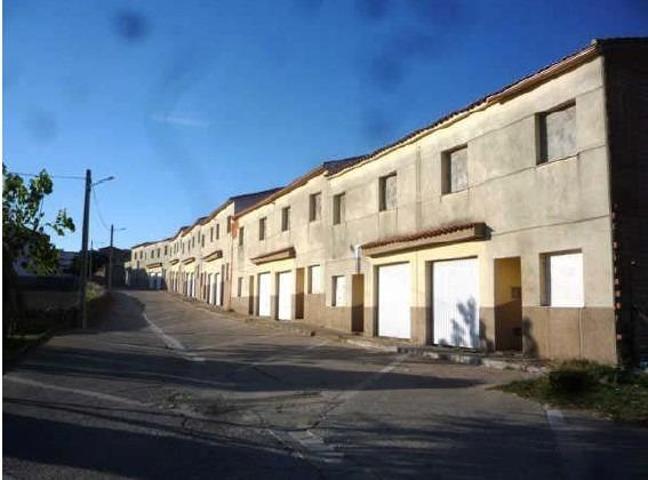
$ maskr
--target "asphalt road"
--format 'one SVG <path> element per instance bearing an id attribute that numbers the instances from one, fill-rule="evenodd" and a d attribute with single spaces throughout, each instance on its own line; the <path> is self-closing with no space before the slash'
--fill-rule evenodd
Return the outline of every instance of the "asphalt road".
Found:
<path id="1" fill-rule="evenodd" d="M 3 471 L 6 478 L 185 478 L 301 478 L 516 478 L 648 478 L 648 432 L 575 413 L 553 412 L 548 416 L 542 406 L 490 389 L 493 385 L 523 377 L 523 373 L 420 360 L 389 353 L 376 353 L 342 344 L 326 337 L 304 337 L 282 330 L 261 327 L 200 308 L 162 292 L 121 292 L 110 315 L 96 329 L 57 336 L 31 354 L 3 377 Z"/>

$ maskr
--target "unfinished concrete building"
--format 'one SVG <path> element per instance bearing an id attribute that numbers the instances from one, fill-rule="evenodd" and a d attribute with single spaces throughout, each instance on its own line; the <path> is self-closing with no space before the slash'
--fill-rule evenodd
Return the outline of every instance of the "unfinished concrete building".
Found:
<path id="1" fill-rule="evenodd" d="M 325 162 L 285 187 L 239 209 L 229 203 L 167 240 L 133 247 L 133 269 L 144 268 L 149 276 L 161 271 L 170 289 L 248 315 L 265 316 L 282 321 L 299 320 L 347 332 L 400 339 L 405 342 L 483 350 L 519 351 L 542 358 L 585 358 L 606 363 L 629 360 L 640 362 L 647 354 L 648 268 L 648 200 L 645 187 L 648 174 L 648 41 L 644 39 L 612 39 L 599 41 L 370 154 L 341 161 Z M 228 229 L 212 241 L 215 224 L 228 225 Z"/>

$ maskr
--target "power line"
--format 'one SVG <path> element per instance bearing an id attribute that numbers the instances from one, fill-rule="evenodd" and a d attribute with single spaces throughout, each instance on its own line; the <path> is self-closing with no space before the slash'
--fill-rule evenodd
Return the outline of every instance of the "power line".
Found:
<path id="1" fill-rule="evenodd" d="M 97 196 L 95 190 L 95 188 L 92 188 L 92 193 L 94 201 L 96 207 L 96 211 L 100 222 L 106 230 L 110 231 L 110 228 L 105 221 L 101 213 L 101 211 Z"/>
<path id="2" fill-rule="evenodd" d="M 57 175 L 47 173 L 52 178 L 68 179 L 81 180 L 85 180 L 85 177 L 81 176 L 65 175 Z M 21 176 L 32 177 L 36 177 L 40 176 L 40 173 L 38 174 L 20 172 L 10 171 L 6 172 L 8 173 Z"/>

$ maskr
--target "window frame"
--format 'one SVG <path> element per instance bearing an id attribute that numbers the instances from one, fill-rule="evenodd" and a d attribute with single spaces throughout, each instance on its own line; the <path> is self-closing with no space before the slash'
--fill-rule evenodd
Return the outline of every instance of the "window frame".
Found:
<path id="1" fill-rule="evenodd" d="M 541 288 L 541 306 L 552 308 L 585 308 L 585 285 L 584 258 L 582 250 L 578 249 L 572 249 L 570 250 L 555 251 L 542 253 L 540 256 Z M 569 255 L 580 255 L 579 263 L 581 280 L 581 289 L 577 303 L 573 304 L 558 304 L 554 303 L 554 299 L 552 293 L 552 286 L 551 259 L 557 257 L 565 256 Z"/>
<path id="2" fill-rule="evenodd" d="M 309 195 L 309 223 L 315 222 L 321 220 L 322 208 L 322 193 L 321 191 L 313 193 Z M 319 197 L 319 203 L 315 200 Z M 317 209 L 317 205 L 319 205 L 319 209 Z"/>
<path id="3" fill-rule="evenodd" d="M 567 155 L 558 156 L 554 158 L 549 158 L 548 153 L 548 146 L 547 127 L 546 120 L 549 115 L 572 108 L 574 109 L 574 131 L 575 141 L 577 141 L 577 120 L 576 99 L 574 98 L 560 104 L 545 111 L 539 112 L 535 115 L 536 139 L 536 166 L 549 164 L 558 161 L 576 156 L 578 152 L 578 145 L 576 144 L 573 152 Z"/>
<path id="4" fill-rule="evenodd" d="M 446 150 L 442 152 L 441 167 L 441 174 L 442 184 L 441 189 L 442 195 L 448 195 L 465 191 L 469 189 L 469 180 L 468 169 L 469 155 L 468 144 L 462 144 Z M 465 149 L 466 153 L 466 183 L 464 188 L 456 190 L 452 190 L 452 154 Z"/>
<path id="5" fill-rule="evenodd" d="M 396 197 L 398 194 L 398 176 L 396 170 L 390 173 L 379 177 L 379 212 L 387 211 L 397 209 L 397 199 L 395 200 L 396 204 L 392 206 L 388 207 L 387 204 L 387 183 L 390 178 L 395 178 L 396 186 Z"/>
<path id="6" fill-rule="evenodd" d="M 347 289 L 348 287 L 347 282 L 346 275 L 332 275 L 332 283 L 331 294 L 332 292 L 331 301 L 331 307 L 343 307 L 347 306 L 347 302 L 346 298 L 348 293 Z M 344 284 L 344 296 L 341 300 L 341 304 L 337 301 L 339 286 L 337 281 L 342 280 Z"/>
<path id="7" fill-rule="evenodd" d="M 259 229 L 258 233 L 259 233 L 258 237 L 259 241 L 264 241 L 266 238 L 267 220 L 267 216 L 266 216 L 259 218 L 258 229 Z"/>
<path id="8" fill-rule="evenodd" d="M 322 273 L 321 264 L 308 265 L 308 288 L 307 293 L 312 295 L 321 294 L 322 292 Z M 313 286 L 313 278 L 315 278 L 314 272 L 313 274 L 314 269 L 317 269 L 317 274 L 318 280 L 317 284 L 318 288 L 316 292 Z"/>
<path id="9" fill-rule="evenodd" d="M 334 195 L 333 198 L 333 217 L 332 221 L 333 225 L 339 225 L 345 221 L 346 211 L 345 204 L 346 196 L 346 192 L 341 192 Z"/>
<path id="10" fill-rule="evenodd" d="M 291 206 L 287 206 L 282 208 L 281 213 L 281 232 L 285 232 L 290 230 L 291 210 Z"/>

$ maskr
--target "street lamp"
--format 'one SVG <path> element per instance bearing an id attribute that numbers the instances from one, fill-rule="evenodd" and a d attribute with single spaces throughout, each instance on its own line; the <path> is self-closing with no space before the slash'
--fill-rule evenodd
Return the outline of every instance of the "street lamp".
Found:
<path id="1" fill-rule="evenodd" d="M 113 176 L 108 176 L 110 177 L 106 177 L 92 184 L 91 186 L 94 187 L 102 183 L 117 179 Z"/>
<path id="2" fill-rule="evenodd" d="M 81 325 L 84 330 L 87 326 L 86 290 L 87 279 L 88 257 L 89 216 L 90 204 L 90 194 L 93 187 L 116 178 L 113 176 L 106 177 L 94 183 L 92 181 L 91 170 L 87 168 L 85 179 L 85 188 L 84 207 L 82 237 L 81 266 L 79 288 L 79 304 L 81 320 Z"/>

